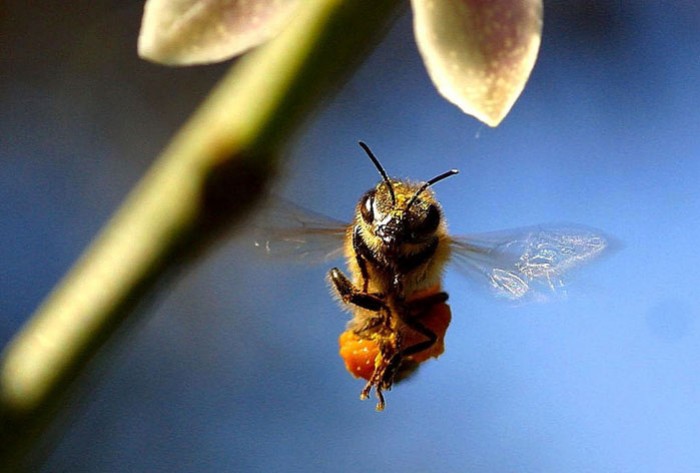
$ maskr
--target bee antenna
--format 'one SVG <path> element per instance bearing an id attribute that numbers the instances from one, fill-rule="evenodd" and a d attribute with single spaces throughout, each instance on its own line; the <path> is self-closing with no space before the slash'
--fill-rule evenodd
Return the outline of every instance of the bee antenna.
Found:
<path id="1" fill-rule="evenodd" d="M 458 169 L 452 169 L 434 177 L 423 184 L 415 193 L 410 200 L 406 206 L 407 211 L 417 199 L 421 193 L 434 184 L 444 179 L 459 173 Z"/>
<path id="2" fill-rule="evenodd" d="M 389 190 L 390 195 L 392 200 L 392 204 L 395 205 L 396 201 L 393 187 L 391 182 L 385 170 L 379 161 L 367 145 L 363 141 L 358 141 L 359 145 L 361 146 L 372 161 L 386 184 Z"/>

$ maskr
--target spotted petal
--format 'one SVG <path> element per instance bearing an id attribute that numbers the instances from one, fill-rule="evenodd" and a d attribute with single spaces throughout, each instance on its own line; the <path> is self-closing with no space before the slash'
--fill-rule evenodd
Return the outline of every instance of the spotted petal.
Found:
<path id="1" fill-rule="evenodd" d="M 464 111 L 491 126 L 497 126 L 507 114 L 523 89 L 535 62 L 541 40 L 542 18 L 542 0 L 412 0 L 416 41 L 431 78 L 441 94 Z"/>
<path id="2" fill-rule="evenodd" d="M 216 62 L 231 58 L 270 39 L 282 29 L 299 4 L 299 0 L 147 0 L 138 43 L 138 49 L 140 57 L 159 63 L 173 65 L 184 65 Z"/>

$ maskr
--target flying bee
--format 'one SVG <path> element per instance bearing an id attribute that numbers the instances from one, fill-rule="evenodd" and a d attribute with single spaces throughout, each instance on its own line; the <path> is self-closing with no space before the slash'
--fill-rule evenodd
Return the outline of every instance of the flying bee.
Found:
<path id="1" fill-rule="evenodd" d="M 353 223 L 346 224 L 280 201 L 268 213 L 267 222 L 256 224 L 261 235 L 255 244 L 270 254 L 294 255 L 303 259 L 332 259 L 344 252 L 350 277 L 337 267 L 330 269 L 328 276 L 333 292 L 353 316 L 339 339 L 341 355 L 350 374 L 367 380 L 360 397 L 366 400 L 373 389 L 378 399 L 376 410 L 383 410 L 385 403 L 383 392 L 392 388 L 393 384 L 412 375 L 420 364 L 443 353 L 445 335 L 451 319 L 448 295 L 442 288 L 442 272 L 449 260 L 473 279 L 484 281 L 496 294 L 512 299 L 521 299 L 557 289 L 563 285 L 562 274 L 601 254 L 609 245 L 608 239 L 596 230 L 573 225 L 544 225 L 501 232 L 459 237 L 449 236 L 442 209 L 432 189 L 434 184 L 459 172 L 452 169 L 424 182 L 414 182 L 390 177 L 366 144 L 359 142 L 381 175 L 381 181 L 361 197 L 356 207 Z"/>

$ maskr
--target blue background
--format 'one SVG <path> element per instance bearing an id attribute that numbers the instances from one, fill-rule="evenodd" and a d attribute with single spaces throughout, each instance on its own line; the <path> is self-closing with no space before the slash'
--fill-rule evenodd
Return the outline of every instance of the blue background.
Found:
<path id="1" fill-rule="evenodd" d="M 454 166 L 463 173 L 435 187 L 454 233 L 472 233 L 546 222 L 578 222 L 603 229 L 624 243 L 623 250 L 594 264 L 569 284 L 568 296 L 542 304 L 515 305 L 492 299 L 452 272 L 445 277 L 454 317 L 443 358 L 427 363 L 416 377 L 389 393 L 387 410 L 380 414 L 357 397 L 363 384 L 347 375 L 337 355 L 336 338 L 347 318 L 327 293 L 324 265 L 313 267 L 263 261 L 251 252 L 247 235 L 233 238 L 162 294 L 158 304 L 103 355 L 88 377 L 44 471 L 214 472 L 241 471 L 700 472 L 700 302 L 699 285 L 700 193 L 698 189 L 700 138 L 700 8 L 693 2 L 564 2 L 547 2 L 543 46 L 529 85 L 503 124 L 493 130 L 464 115 L 438 96 L 427 77 L 413 40 L 409 14 L 402 18 L 355 76 L 321 112 L 292 147 L 276 191 L 306 207 L 348 220 L 359 195 L 377 181 L 376 173 L 355 142 L 368 141 L 393 176 L 425 179 Z M 172 70 L 140 62 L 134 53 L 141 3 L 75 1 L 34 10 L 17 0 L 5 4 L 2 25 L 7 46 L 0 54 L 0 341 L 4 345 L 82 251 L 170 137 L 228 65 Z"/>

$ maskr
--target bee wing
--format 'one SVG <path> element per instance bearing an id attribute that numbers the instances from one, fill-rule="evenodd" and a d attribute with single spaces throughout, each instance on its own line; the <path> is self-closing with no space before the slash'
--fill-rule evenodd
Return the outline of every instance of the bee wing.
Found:
<path id="1" fill-rule="evenodd" d="M 598 230 L 582 226 L 572 225 L 541 225 L 530 227 L 454 238 L 451 242 L 453 253 L 453 262 L 459 270 L 471 276 L 477 275 L 477 279 L 485 280 L 496 294 L 514 300 L 522 300 L 527 297 L 540 297 L 559 290 L 564 284 L 563 275 L 601 255 L 611 244 L 611 240 Z"/>
<path id="2" fill-rule="evenodd" d="M 342 257 L 344 240 L 348 229 L 348 224 L 308 210 L 281 198 L 276 198 L 269 201 L 259 217 L 252 222 L 255 247 L 265 252 L 267 256 L 289 258 L 312 263 L 328 261 Z"/>

